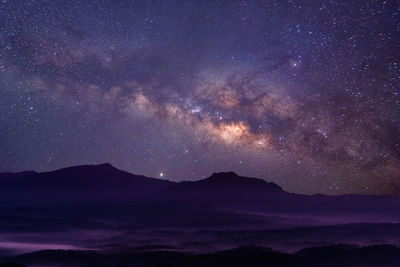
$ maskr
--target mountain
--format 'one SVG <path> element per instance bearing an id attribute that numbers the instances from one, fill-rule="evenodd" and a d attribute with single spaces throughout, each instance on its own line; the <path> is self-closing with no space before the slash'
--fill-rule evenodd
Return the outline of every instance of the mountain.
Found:
<path id="1" fill-rule="evenodd" d="M 196 181 L 188 181 L 182 182 L 167 188 L 167 189 L 159 195 L 165 201 L 192 203 L 228 206 L 226 205 L 247 206 L 248 204 L 265 203 L 266 199 L 270 200 L 278 197 L 283 198 L 287 197 L 290 195 L 277 185 L 271 182 L 269 183 L 261 179 L 244 177 L 240 176 L 233 172 L 223 172 L 219 173 L 214 173 L 209 177 L 205 179 Z"/>
<path id="2" fill-rule="evenodd" d="M 98 165 L 84 165 L 60 169 L 55 171 L 38 173 L 33 171 L 17 173 L 0 173 L 0 197 L 3 201 L 38 203 L 60 203 L 64 202 L 77 203 L 96 203 L 108 201 L 114 202 L 155 199 L 162 201 L 175 201 L 191 203 L 206 201 L 216 203 L 220 200 L 231 202 L 254 201 L 278 194 L 288 194 L 277 185 L 273 183 L 268 183 L 262 179 L 243 177 L 231 172 L 215 173 L 208 178 L 192 182 L 187 181 L 179 183 L 132 174 L 118 169 L 106 163 Z"/>
<path id="3" fill-rule="evenodd" d="M 265 181 L 261 179 L 244 177 L 238 175 L 233 172 L 224 172 L 220 173 L 215 173 L 208 178 L 202 180 L 191 182 L 183 182 L 170 186 L 164 191 L 159 193 L 157 197 L 164 202 L 170 202 L 174 204 L 183 203 L 199 207 L 212 207 L 219 210 L 232 211 L 242 214 L 246 214 L 264 216 L 264 215 L 293 216 L 299 217 L 306 216 L 325 220 L 327 222 L 337 223 L 370 221 L 371 222 L 382 222 L 386 221 L 395 222 L 400 222 L 400 199 L 392 196 L 354 195 L 349 195 L 329 196 L 320 194 L 316 195 L 304 195 L 286 192 L 280 187 L 274 183 Z"/>
<path id="4" fill-rule="evenodd" d="M 98 165 L 84 165 L 60 169 L 55 171 L 38 173 L 34 172 L 12 173 L 0 174 L 0 198 L 3 204 L 7 202 L 11 204 L 62 204 L 83 204 L 112 203 L 117 202 L 130 201 L 147 196 L 167 188 L 174 183 L 166 180 L 162 180 L 133 174 L 120 170 L 107 163 Z"/>
<path id="5" fill-rule="evenodd" d="M 0 200 L 3 205 L 68 205 L 72 206 L 109 205 L 136 205 L 145 211 L 156 210 L 173 212 L 179 214 L 174 209 L 184 210 L 183 206 L 196 208 L 184 208 L 192 215 L 200 209 L 231 211 L 243 214 L 271 214 L 303 216 L 330 217 L 339 222 L 341 217 L 347 218 L 352 217 L 356 221 L 361 221 L 368 217 L 370 221 L 377 217 L 381 221 L 400 221 L 400 199 L 388 196 L 375 196 L 353 195 L 336 196 L 316 195 L 303 195 L 286 192 L 276 184 L 267 182 L 262 179 L 243 177 L 231 172 L 214 173 L 206 179 L 195 181 L 187 181 L 179 183 L 132 174 L 118 169 L 107 163 L 106 164 L 77 166 L 49 172 L 29 172 L 0 174 Z"/>
<path id="6" fill-rule="evenodd" d="M 30 250 L 35 243 L 42 249 L 44 245 L 54 248 L 61 244 L 71 244 L 78 247 L 97 248 L 113 251 L 124 247 L 142 249 L 163 248 L 185 252 L 210 252 L 237 246 L 260 245 L 284 251 L 292 251 L 306 247 L 346 243 L 355 244 L 397 244 L 400 237 L 400 198 L 386 196 L 346 195 L 342 196 L 304 195 L 287 192 L 276 184 L 259 179 L 240 176 L 232 172 L 214 173 L 208 178 L 196 181 L 173 182 L 132 174 L 118 169 L 109 164 L 70 167 L 49 172 L 0 173 L 0 233 L 3 238 L 0 246 L 8 248 L 3 254 L 13 253 L 16 248 Z M 303 251 L 302 256 L 310 253 L 314 255 L 314 251 Z"/>
<path id="7" fill-rule="evenodd" d="M 284 190 L 277 185 L 271 182 L 267 182 L 261 179 L 255 178 L 244 177 L 240 176 L 233 172 L 222 172 L 220 173 L 214 173 L 208 178 L 201 180 L 193 182 L 187 182 L 182 184 L 182 188 L 183 187 L 187 189 L 191 187 L 197 189 L 201 188 L 205 190 L 218 190 L 225 189 L 239 191 L 254 190 L 258 191 L 281 192 Z"/>

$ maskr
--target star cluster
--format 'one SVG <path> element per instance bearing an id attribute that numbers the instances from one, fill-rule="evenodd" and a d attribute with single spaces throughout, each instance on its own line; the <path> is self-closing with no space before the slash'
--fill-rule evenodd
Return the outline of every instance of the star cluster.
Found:
<path id="1" fill-rule="evenodd" d="M 275 182 L 290 192 L 338 194 L 351 193 L 400 195 L 400 6 L 398 1 L 335 1 L 115 1 L 5 1 L 0 2 L 0 171 L 49 170 L 72 165 L 109 162 L 122 169 L 149 176 L 175 180 L 191 180 L 206 177 L 217 171 L 234 171 L 242 175 L 259 177 Z"/>

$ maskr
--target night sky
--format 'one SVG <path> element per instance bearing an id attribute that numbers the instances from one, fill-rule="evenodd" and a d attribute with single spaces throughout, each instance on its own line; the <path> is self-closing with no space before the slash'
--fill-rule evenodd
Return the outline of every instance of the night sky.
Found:
<path id="1" fill-rule="evenodd" d="M 75 165 L 109 162 L 119 168 L 138 174 L 177 181 L 201 179 L 219 171 L 234 171 L 241 175 L 261 178 L 275 182 L 290 192 L 337 194 L 351 193 L 372 194 L 400 194 L 400 1 L 295 1 L 78 1 L 23 1 L 1 0 L 0 9 L 0 171 L 49 170 Z"/>

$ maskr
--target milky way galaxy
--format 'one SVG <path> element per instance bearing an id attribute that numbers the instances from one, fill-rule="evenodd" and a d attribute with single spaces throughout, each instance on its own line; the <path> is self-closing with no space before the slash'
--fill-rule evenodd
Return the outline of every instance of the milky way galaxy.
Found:
<path id="1" fill-rule="evenodd" d="M 75 165 L 109 162 L 119 168 L 138 174 L 172 180 L 196 180 L 219 171 L 234 171 L 241 175 L 256 177 L 275 182 L 290 192 L 337 194 L 353 193 L 370 194 L 400 194 L 400 1 L 349 1 L 345 0 L 299 1 L 120 1 L 4 1 L 0 5 L 0 171 L 49 170 Z"/>

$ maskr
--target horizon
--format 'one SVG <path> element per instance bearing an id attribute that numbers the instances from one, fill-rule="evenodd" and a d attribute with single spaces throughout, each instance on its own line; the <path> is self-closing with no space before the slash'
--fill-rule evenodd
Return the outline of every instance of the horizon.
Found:
<path id="1" fill-rule="evenodd" d="M 367 196 L 372 196 L 383 197 L 388 196 L 393 197 L 400 198 L 400 195 L 384 194 L 324 194 L 320 193 L 310 194 L 304 194 L 295 192 L 291 192 L 287 190 L 279 184 L 270 180 L 264 177 L 250 177 L 243 175 L 237 173 L 233 171 L 229 171 L 213 172 L 210 175 L 196 179 L 191 180 L 183 179 L 181 180 L 169 179 L 163 175 L 155 176 L 155 177 L 143 175 L 143 174 L 132 172 L 125 170 L 119 168 L 108 162 L 93 164 L 84 164 L 64 167 L 52 170 L 44 171 L 28 170 L 17 172 L 0 172 L 0 175 L 6 173 L 16 174 L 20 173 L 29 172 L 33 172 L 37 174 L 44 173 L 51 173 L 62 170 L 67 169 L 72 169 L 78 167 L 96 167 L 108 165 L 114 169 L 136 176 L 141 176 L 146 178 L 166 181 L 178 184 L 182 182 L 197 182 L 205 180 L 213 177 L 214 176 L 219 176 L 228 174 L 242 178 L 248 178 L 257 180 L 261 180 L 268 184 L 272 184 L 277 186 L 285 192 L 298 194 L 302 195 L 313 196 L 317 195 L 334 196 L 350 196 L 354 195 Z M 109 178 L 112 179 L 112 177 Z"/>
<path id="2" fill-rule="evenodd" d="M 91 164 L 83 164 L 63 167 L 55 169 L 43 171 L 32 170 L 28 170 L 13 172 L 0 172 L 0 174 L 4 173 L 8 173 L 15 174 L 27 172 L 44 173 L 49 173 L 65 169 L 73 168 L 78 167 L 96 167 L 101 166 L 108 165 L 117 170 L 138 176 L 142 176 L 147 178 L 163 180 L 172 182 L 176 183 L 183 182 L 193 182 L 200 181 L 205 179 L 210 178 L 214 175 L 225 174 L 232 174 L 236 176 L 242 177 L 262 180 L 266 182 L 267 183 L 272 183 L 277 185 L 279 184 L 273 183 L 275 182 L 265 180 L 265 178 L 257 177 L 248 177 L 235 173 L 237 172 L 230 171 L 212 172 L 210 175 L 196 179 L 192 180 L 171 180 L 167 178 L 169 177 L 164 177 L 164 175 L 154 176 L 156 177 L 148 176 L 138 173 L 129 171 L 121 169 L 108 162 L 103 162 L 105 163 Z"/>

